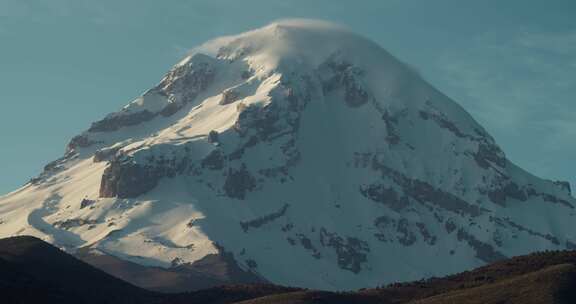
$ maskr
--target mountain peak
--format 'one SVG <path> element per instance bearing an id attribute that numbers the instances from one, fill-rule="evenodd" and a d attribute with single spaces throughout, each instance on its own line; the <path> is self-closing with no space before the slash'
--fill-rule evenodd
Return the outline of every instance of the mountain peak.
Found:
<path id="1" fill-rule="evenodd" d="M 395 59 L 377 44 L 357 34 L 342 26 L 325 21 L 306 19 L 288 19 L 277 21 L 261 28 L 236 35 L 218 38 L 208 42 L 199 47 L 192 50 L 191 54 L 203 53 L 222 58 L 233 60 L 240 58 L 245 58 L 264 69 L 268 71 L 274 70 L 282 61 L 289 65 L 296 64 L 306 64 L 310 66 L 317 66 L 336 53 L 349 57 L 346 59 L 358 65 L 363 61 L 365 66 L 369 66 L 377 61 L 387 60 L 389 64 L 398 65 Z M 186 57 L 190 59 L 193 55 Z"/>
<path id="2" fill-rule="evenodd" d="M 65 156 L 47 165 L 43 173 L 22 189 L 0 199 L 0 225 L 3 235 L 32 234 L 74 253 L 78 248 L 91 248 L 142 265 L 179 269 L 201 267 L 206 259 L 224 261 L 229 269 L 240 269 L 248 276 L 280 284 L 325 289 L 353 289 L 452 273 L 530 251 L 576 247 L 576 235 L 571 233 L 576 202 L 563 184 L 536 178 L 514 165 L 487 132 L 466 111 L 376 44 L 341 27 L 319 21 L 287 20 L 235 36 L 220 38 L 197 48 L 173 68 L 155 86 L 123 108 L 103 118 L 72 139 Z"/>

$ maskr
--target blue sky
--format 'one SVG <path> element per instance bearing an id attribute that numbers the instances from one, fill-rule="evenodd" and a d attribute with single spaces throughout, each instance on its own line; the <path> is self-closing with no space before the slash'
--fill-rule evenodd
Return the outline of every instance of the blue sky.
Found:
<path id="1" fill-rule="evenodd" d="M 319 18 L 340 23 L 374 40 L 404 61 L 416 68 L 432 83 L 465 107 L 496 139 L 513 161 L 536 175 L 552 179 L 568 180 L 575 184 L 576 126 L 576 1 L 551 1 L 511 0 L 505 1 L 419 0 L 339 0 L 248 0 L 244 1 L 222 0 L 169 1 L 133 0 L 0 0 L 0 194 L 14 190 L 39 172 L 44 164 L 62 155 L 68 140 L 88 127 L 90 123 L 119 108 L 156 83 L 171 66 L 190 48 L 216 36 L 238 33 L 283 18 Z"/>

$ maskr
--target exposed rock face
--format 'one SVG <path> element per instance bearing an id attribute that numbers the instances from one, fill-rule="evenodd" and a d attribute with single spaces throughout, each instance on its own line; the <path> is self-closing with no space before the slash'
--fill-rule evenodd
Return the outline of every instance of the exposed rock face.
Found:
<path id="1" fill-rule="evenodd" d="M 178 66 L 171 70 L 158 86 L 152 89 L 149 93 L 156 94 L 164 97 L 168 101 L 159 111 L 152 111 L 148 109 L 134 110 L 130 110 L 126 108 L 119 112 L 111 114 L 99 121 L 93 123 L 87 131 L 92 133 L 107 132 L 113 132 L 125 127 L 138 125 L 151 120 L 159 115 L 168 117 L 174 114 L 187 104 L 195 100 L 198 95 L 207 89 L 209 85 L 213 82 L 215 75 L 214 60 L 207 56 L 198 54 L 186 63 Z M 86 135 L 81 135 L 74 138 L 69 145 L 70 148 L 79 147 L 85 147 L 92 144 Z"/>
<path id="2" fill-rule="evenodd" d="M 236 170 L 231 168 L 224 184 L 224 191 L 229 197 L 243 200 L 246 196 L 247 192 L 251 191 L 255 189 L 256 183 L 254 178 L 247 169 L 244 164 L 240 169 Z"/>
<path id="3" fill-rule="evenodd" d="M 480 143 L 477 151 L 474 155 L 474 158 L 480 167 L 487 169 L 494 163 L 500 167 L 506 167 L 506 160 L 503 153 L 496 145 Z"/>
<path id="4" fill-rule="evenodd" d="M 92 206 L 97 202 L 95 200 L 85 199 L 84 198 L 81 202 L 80 209 L 81 209 Z"/>
<path id="5" fill-rule="evenodd" d="M 1 234 L 27 233 L 44 235 L 58 245 L 71 250 L 90 244 L 102 252 L 134 263 L 172 269 L 223 258 L 221 247 L 242 271 L 274 283 L 325 289 L 352 289 L 455 272 L 532 250 L 576 248 L 576 234 L 572 234 L 576 213 L 568 184 L 538 179 L 514 165 L 485 130 L 458 105 L 425 82 L 409 68 L 376 45 L 339 28 L 283 23 L 203 46 L 175 66 L 157 85 L 116 113 L 107 116 L 72 141 L 66 156 L 48 165 L 32 185 L 0 199 Z M 278 267 L 279 260 L 294 267 Z M 312 40 L 319 47 L 310 48 Z"/>
<path id="6" fill-rule="evenodd" d="M 112 197 L 125 198 L 136 197 L 150 190 L 156 186 L 159 178 L 159 174 L 149 168 L 133 163 L 124 163 L 113 160 L 103 174 L 99 193 L 100 197 Z"/>
<path id="7" fill-rule="evenodd" d="M 217 150 L 212 151 L 207 157 L 202 160 L 202 166 L 203 168 L 207 168 L 213 170 L 220 170 L 224 168 L 226 160 L 225 156 L 221 150 L 217 149 Z"/>
<path id="8" fill-rule="evenodd" d="M 219 133 L 217 131 L 213 130 L 209 132 L 208 136 L 208 140 L 210 143 L 217 144 L 219 141 Z"/>
<path id="9" fill-rule="evenodd" d="M 357 238 L 351 237 L 343 238 L 337 234 L 331 233 L 322 228 L 320 236 L 320 243 L 324 246 L 333 248 L 336 252 L 338 259 L 338 264 L 340 268 L 350 271 L 354 273 L 358 273 L 361 271 L 363 263 L 367 262 L 367 254 L 370 250 L 367 243 Z"/>
<path id="10" fill-rule="evenodd" d="M 281 217 L 285 215 L 290 205 L 289 204 L 285 204 L 281 209 L 276 212 L 254 219 L 248 221 L 242 222 L 240 224 L 243 230 L 246 232 L 250 229 L 256 229 Z"/>
<path id="11" fill-rule="evenodd" d="M 465 241 L 474 249 L 476 253 L 476 257 L 488 263 L 490 262 L 494 262 L 505 259 L 507 257 L 501 253 L 496 251 L 491 245 L 478 240 L 473 236 L 469 234 L 462 229 L 457 232 L 458 239 Z"/>
<path id="12" fill-rule="evenodd" d="M 232 103 L 236 101 L 240 98 L 240 94 L 236 91 L 232 89 L 228 89 L 223 92 L 222 95 L 221 101 L 218 103 L 221 105 L 226 105 Z"/>
<path id="13" fill-rule="evenodd" d="M 373 169 L 382 174 L 382 178 L 390 178 L 394 183 L 402 188 L 402 192 L 407 197 L 399 199 L 405 201 L 409 198 L 418 203 L 423 204 L 432 204 L 456 214 L 460 214 L 475 217 L 481 215 L 481 210 L 479 207 L 469 203 L 455 195 L 437 188 L 426 182 L 416 179 L 412 179 L 397 171 L 386 166 L 375 156 L 372 161 L 372 165 Z M 382 188 L 384 185 L 372 185 L 368 187 L 368 191 L 360 191 L 366 193 L 372 199 L 384 201 L 394 204 L 394 201 L 380 197 L 386 193 L 385 189 L 379 196 L 378 187 Z M 370 195 L 370 189 L 372 189 L 372 195 Z"/>
<path id="14" fill-rule="evenodd" d="M 563 181 L 555 181 L 554 184 L 555 184 L 568 193 L 571 194 L 571 187 L 569 182 Z"/>
<path id="15" fill-rule="evenodd" d="M 337 54 L 320 66 L 320 73 L 325 73 L 329 75 L 327 79 L 323 81 L 323 86 L 325 93 L 329 93 L 341 88 L 344 93 L 344 99 L 349 106 L 356 107 L 365 104 L 372 97 L 369 93 L 362 82 L 363 71 L 349 63 L 340 59 Z"/>
<path id="16" fill-rule="evenodd" d="M 203 91 L 211 84 L 215 77 L 215 73 L 214 65 L 216 61 L 212 58 L 201 54 L 197 54 L 187 62 L 176 67 L 169 72 L 164 78 L 158 86 L 159 90 L 163 92 L 173 102 L 162 111 L 162 115 L 166 116 L 170 116 L 187 103 L 191 102 Z"/>
<path id="17" fill-rule="evenodd" d="M 109 147 L 98 150 L 94 153 L 93 160 L 95 162 L 111 161 L 116 155 L 116 153 L 123 147 L 119 146 L 115 146 L 117 147 Z"/>
<path id="18" fill-rule="evenodd" d="M 95 220 L 77 219 L 71 219 L 61 222 L 55 222 L 54 225 L 55 226 L 62 229 L 67 230 L 71 229 L 72 228 L 84 226 L 89 225 L 93 225 L 99 223 Z M 91 227 L 87 228 L 90 229 L 90 228 Z"/>
<path id="19" fill-rule="evenodd" d="M 43 169 L 40 175 L 31 179 L 30 183 L 34 185 L 39 185 L 46 182 L 49 182 L 53 176 L 65 170 L 67 163 L 75 160 L 78 158 L 78 154 L 72 150 L 68 150 L 64 156 L 58 159 L 47 164 Z"/>
<path id="20" fill-rule="evenodd" d="M 72 138 L 67 147 L 67 151 L 70 151 L 75 150 L 79 148 L 84 148 L 92 146 L 92 145 L 96 143 L 83 135 L 79 135 Z"/>
<path id="21" fill-rule="evenodd" d="M 90 132 L 108 132 L 115 131 L 123 127 L 136 125 L 150 120 L 155 117 L 155 113 L 152 113 L 146 110 L 138 112 L 127 114 L 118 114 L 112 115 L 101 120 L 93 123 L 91 127 L 87 130 Z"/>

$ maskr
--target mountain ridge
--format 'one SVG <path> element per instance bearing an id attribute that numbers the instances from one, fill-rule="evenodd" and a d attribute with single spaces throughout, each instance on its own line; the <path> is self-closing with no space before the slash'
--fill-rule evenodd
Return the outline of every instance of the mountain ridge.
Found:
<path id="1" fill-rule="evenodd" d="M 72 253 L 92 249 L 138 264 L 169 269 L 190 266 L 206 257 L 231 255 L 237 267 L 243 272 L 276 284 L 331 290 L 349 290 L 381 284 L 383 272 L 390 283 L 448 274 L 538 250 L 576 248 L 576 236 L 571 232 L 575 203 L 568 184 L 539 179 L 511 163 L 489 134 L 463 108 L 422 79 L 418 74 L 374 43 L 347 30 L 321 21 L 282 21 L 253 31 L 209 42 L 175 65 L 158 84 L 117 112 L 108 115 L 71 140 L 64 157 L 47 165 L 43 173 L 22 189 L 0 198 L 1 235 L 33 234 Z"/>

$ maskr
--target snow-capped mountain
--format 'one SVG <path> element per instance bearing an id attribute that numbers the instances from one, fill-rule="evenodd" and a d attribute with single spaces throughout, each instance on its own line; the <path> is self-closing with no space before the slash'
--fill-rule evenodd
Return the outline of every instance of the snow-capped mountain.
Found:
<path id="1" fill-rule="evenodd" d="M 118 111 L 92 124 L 90 128 L 71 140 L 65 156 L 47 165 L 42 174 L 20 189 L 0 198 L 0 236 L 35 235 L 72 253 L 81 248 L 141 264 L 167 268 L 193 264 L 210 255 L 228 254 L 242 270 L 274 283 L 322 289 L 352 289 L 457 272 L 500 259 L 537 250 L 576 248 L 575 201 L 567 183 L 539 179 L 511 163 L 489 134 L 467 112 L 378 45 L 339 26 L 319 21 L 285 20 L 240 35 L 216 39 L 197 48 L 169 71 L 159 84 Z"/>

